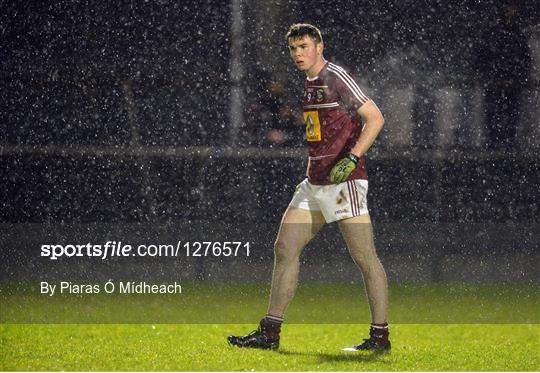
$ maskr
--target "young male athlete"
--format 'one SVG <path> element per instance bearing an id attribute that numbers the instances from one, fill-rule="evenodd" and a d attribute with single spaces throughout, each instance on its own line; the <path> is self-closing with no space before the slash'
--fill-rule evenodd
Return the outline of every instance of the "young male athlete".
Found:
<path id="1" fill-rule="evenodd" d="M 387 281 L 385 272 L 375 250 L 371 223 L 366 202 L 368 184 L 364 156 L 378 135 L 384 123 L 383 116 L 374 102 L 365 95 L 351 75 L 339 66 L 327 61 L 323 56 L 324 45 L 319 29 L 309 24 L 293 24 L 286 35 L 291 57 L 298 69 L 306 73 L 303 102 L 303 115 L 306 127 L 306 136 L 309 147 L 309 159 L 307 177 L 298 187 L 283 217 L 275 244 L 275 259 L 268 313 L 260 322 L 259 328 L 246 336 L 228 336 L 229 343 L 241 347 L 275 349 L 279 347 L 280 333 L 284 313 L 296 290 L 299 270 L 299 257 L 302 250 L 325 224 L 337 221 L 352 258 L 361 270 L 369 303 L 372 320 L 369 337 L 360 344 L 343 350 L 365 350 L 386 351 L 391 349 L 387 319 Z"/>

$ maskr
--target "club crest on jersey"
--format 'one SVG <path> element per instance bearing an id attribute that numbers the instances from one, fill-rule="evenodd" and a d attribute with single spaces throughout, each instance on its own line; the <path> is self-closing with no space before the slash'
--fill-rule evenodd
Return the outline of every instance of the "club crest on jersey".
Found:
<path id="1" fill-rule="evenodd" d="M 324 90 L 322 89 L 318 89 L 316 92 L 316 100 L 317 102 L 321 102 L 324 101 L 325 97 L 324 94 Z"/>
<path id="2" fill-rule="evenodd" d="M 308 142 L 321 141 L 322 137 L 321 133 L 321 129 L 318 111 L 307 111 L 303 113 L 304 121 L 306 128 L 306 138 Z"/>

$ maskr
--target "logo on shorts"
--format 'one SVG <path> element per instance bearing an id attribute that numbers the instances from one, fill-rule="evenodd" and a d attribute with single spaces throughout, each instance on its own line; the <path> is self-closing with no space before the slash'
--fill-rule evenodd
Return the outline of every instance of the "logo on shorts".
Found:
<path id="1" fill-rule="evenodd" d="M 349 211 L 346 209 L 340 209 L 342 210 L 337 210 L 335 211 L 335 215 L 348 213 Z"/>

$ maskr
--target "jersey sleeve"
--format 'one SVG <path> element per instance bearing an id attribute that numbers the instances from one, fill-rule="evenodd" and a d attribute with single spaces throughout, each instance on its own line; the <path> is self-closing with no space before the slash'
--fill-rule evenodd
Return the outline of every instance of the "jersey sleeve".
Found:
<path id="1" fill-rule="evenodd" d="M 339 95 L 345 107 L 355 111 L 370 99 L 365 93 L 359 86 L 355 78 L 347 72 L 339 67 L 335 67 L 333 71 L 335 74 L 335 88 Z"/>

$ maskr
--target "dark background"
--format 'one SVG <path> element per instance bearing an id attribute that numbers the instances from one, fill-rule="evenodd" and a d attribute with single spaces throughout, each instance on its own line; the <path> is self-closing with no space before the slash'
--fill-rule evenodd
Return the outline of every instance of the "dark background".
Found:
<path id="1" fill-rule="evenodd" d="M 242 128 L 231 139 L 230 118 L 231 5 L 210 0 L 199 2 L 96 2 L 2 2 L 1 22 L 0 161 L 0 220 L 4 222 L 107 222 L 172 221 L 184 219 L 242 221 L 278 221 L 305 169 L 303 152 L 287 153 L 287 147 L 302 147 L 302 127 L 291 118 L 286 144 L 274 144 L 265 140 L 265 133 L 277 120 L 270 101 L 270 118 L 253 117 L 252 105 L 268 102 L 270 81 L 279 81 L 284 90 L 277 105 L 285 103 L 297 117 L 302 77 L 290 63 L 283 35 L 291 22 L 308 21 L 318 25 L 325 35 L 326 57 L 353 70 L 386 116 L 386 126 L 368 158 L 371 213 L 376 221 L 485 222 L 538 221 L 538 142 L 534 113 L 539 93 L 535 64 L 524 81 L 516 145 L 510 149 L 488 148 L 482 114 L 468 106 L 486 80 L 477 67 L 477 51 L 488 41 L 489 30 L 498 24 L 506 2 L 428 1 L 373 2 L 361 1 L 310 2 L 243 2 L 242 81 L 245 114 Z M 438 102 L 433 92 L 454 92 L 464 105 L 458 112 L 449 110 L 445 114 L 458 119 L 459 125 L 452 129 L 453 137 L 442 145 L 436 142 Z M 532 43 L 538 30 L 538 10 L 533 1 L 519 3 L 518 24 Z M 395 112 L 396 91 L 411 99 L 410 112 Z M 269 149 L 265 154 L 219 151 L 232 145 L 233 149 L 255 147 Z M 402 141 L 390 132 L 401 128 L 411 141 Z M 474 127 L 481 131 L 475 139 L 469 129 Z"/>

